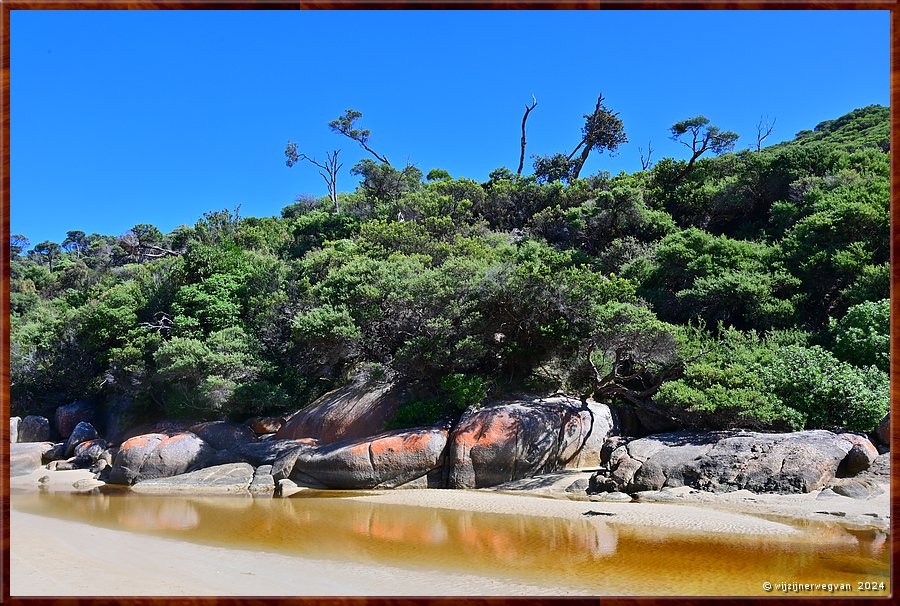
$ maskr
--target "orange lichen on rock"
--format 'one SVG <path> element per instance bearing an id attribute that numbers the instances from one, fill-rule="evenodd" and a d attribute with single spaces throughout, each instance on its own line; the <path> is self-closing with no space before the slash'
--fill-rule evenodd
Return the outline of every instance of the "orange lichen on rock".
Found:
<path id="1" fill-rule="evenodd" d="M 160 434 L 143 434 L 145 435 L 136 436 L 128 440 L 121 445 L 120 451 L 126 451 L 135 447 L 144 447 L 150 444 L 151 440 L 165 438 Z"/>

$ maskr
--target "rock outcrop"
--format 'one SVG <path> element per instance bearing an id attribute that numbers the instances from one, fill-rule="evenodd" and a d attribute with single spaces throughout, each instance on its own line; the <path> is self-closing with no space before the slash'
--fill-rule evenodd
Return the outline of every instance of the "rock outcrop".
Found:
<path id="1" fill-rule="evenodd" d="M 294 440 L 275 440 L 245 443 L 238 446 L 236 452 L 242 460 L 255 466 L 270 465 L 287 453 L 299 449 L 317 446 L 319 442 L 312 438 L 302 438 Z"/>
<path id="2" fill-rule="evenodd" d="M 50 429 L 49 420 L 45 417 L 34 415 L 28 415 L 18 424 L 18 442 L 42 442 L 49 441 L 50 437 Z"/>
<path id="3" fill-rule="evenodd" d="M 130 485 L 143 480 L 175 476 L 203 467 L 206 461 L 212 457 L 216 451 L 196 435 L 188 431 L 168 434 L 158 433 L 136 436 L 123 443 L 116 454 L 110 476 L 110 483 Z"/>
<path id="4" fill-rule="evenodd" d="M 372 436 L 384 431 L 387 423 L 395 414 L 400 404 L 408 398 L 405 388 L 393 383 L 356 382 L 329 392 L 295 414 L 278 430 L 274 439 L 292 439 L 312 437 L 325 444 L 347 439 L 358 439 Z"/>
<path id="5" fill-rule="evenodd" d="M 288 473 L 290 479 L 302 485 L 317 484 L 336 489 L 390 488 L 407 484 L 424 477 L 426 485 L 431 474 L 431 484 L 439 485 L 444 452 L 447 443 L 448 431 L 442 428 L 422 428 L 410 430 L 388 432 L 371 438 L 342 441 L 318 447 L 297 450 L 292 470 Z M 273 466 L 273 476 L 276 476 L 277 466 Z"/>
<path id="6" fill-rule="evenodd" d="M 56 430 L 61 438 L 66 439 L 71 435 L 78 423 L 85 421 L 90 422 L 94 420 L 96 415 L 96 407 L 88 401 L 76 401 L 68 405 L 57 407 L 54 419 Z"/>
<path id="7" fill-rule="evenodd" d="M 21 421 L 21 418 L 17 416 L 10 418 L 10 443 L 17 443 L 18 439 L 19 425 Z"/>
<path id="8" fill-rule="evenodd" d="M 30 443 L 19 443 L 10 445 L 10 477 L 14 477 L 22 475 L 26 475 L 41 467 L 43 463 L 43 454 L 54 445 L 48 442 L 32 442 Z"/>
<path id="9" fill-rule="evenodd" d="M 834 479 L 839 467 L 854 446 L 852 442 L 828 431 L 817 430 L 783 434 L 766 434 L 753 432 L 727 431 L 702 433 L 694 432 L 676 432 L 650 436 L 620 444 L 610 454 L 607 468 L 600 471 L 591 480 L 591 492 L 625 492 L 630 494 L 667 487 L 687 486 L 714 492 L 726 492 L 742 489 L 758 492 L 793 493 L 809 492 L 823 487 Z"/>
<path id="10" fill-rule="evenodd" d="M 247 491 L 254 477 L 254 467 L 246 463 L 235 463 L 209 467 L 183 474 L 139 481 L 133 485 L 132 489 L 139 492 L 236 493 Z"/>
<path id="11" fill-rule="evenodd" d="M 80 421 L 75 427 L 66 442 L 64 457 L 68 457 L 72 456 L 77 446 L 84 442 L 98 438 L 98 433 L 91 423 L 84 421 Z"/>
<path id="12" fill-rule="evenodd" d="M 508 402 L 464 414 L 451 436 L 448 457 L 447 486 L 451 488 L 473 488 L 486 487 L 557 470 L 565 466 L 582 466 L 598 460 L 603 441 L 612 426 L 612 419 L 608 408 L 596 404 L 592 407 L 572 398 L 558 396 L 544 399 L 531 399 Z M 596 420 L 595 412 L 601 416 Z"/>
<path id="13" fill-rule="evenodd" d="M 219 421 L 201 423 L 191 426 L 189 430 L 217 450 L 225 450 L 236 451 L 241 445 L 257 442 L 256 436 L 247 425 Z"/>

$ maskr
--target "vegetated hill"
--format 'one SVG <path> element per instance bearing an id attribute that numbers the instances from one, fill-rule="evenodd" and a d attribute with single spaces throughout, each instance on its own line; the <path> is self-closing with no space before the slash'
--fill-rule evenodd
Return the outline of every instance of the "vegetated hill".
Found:
<path id="1" fill-rule="evenodd" d="M 837 119 L 823 122 L 817 125 L 813 131 L 804 130 L 797 134 L 794 141 L 779 145 L 806 145 L 820 142 L 833 144 L 850 151 L 871 147 L 877 148 L 888 152 L 890 148 L 890 108 L 879 105 L 871 105 L 853 111 Z"/>
<path id="2" fill-rule="evenodd" d="M 59 404 L 86 397 L 105 405 L 131 400 L 133 417 L 239 418 L 295 410 L 360 371 L 416 384 L 422 397 L 403 406 L 392 426 L 411 426 L 457 417 L 464 408 L 510 390 L 566 390 L 669 418 L 686 427 L 829 428 L 871 429 L 888 409 L 889 157 L 882 143 L 888 128 L 887 109 L 871 106 L 826 123 L 786 144 L 687 161 L 664 159 L 641 173 L 575 177 L 563 155 L 537 159 L 537 175 L 522 177 L 502 167 L 482 183 L 433 169 L 425 180 L 420 170 L 364 160 L 353 169 L 362 179 L 354 192 L 300 200 L 283 209 L 281 217 L 244 218 L 231 211 L 213 212 L 166 235 L 146 223 L 119 237 L 71 231 L 62 243 L 43 242 L 32 247 L 14 235 L 11 269 L 12 414 L 45 413 Z M 709 129 L 708 123 L 694 119 L 682 128 Z"/>

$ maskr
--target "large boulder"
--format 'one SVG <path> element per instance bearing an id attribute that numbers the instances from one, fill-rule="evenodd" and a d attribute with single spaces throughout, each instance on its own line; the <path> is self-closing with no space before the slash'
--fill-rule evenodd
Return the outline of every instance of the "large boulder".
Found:
<path id="1" fill-rule="evenodd" d="M 300 449 L 317 446 L 318 442 L 312 438 L 303 438 L 294 440 L 275 440 L 255 442 L 250 442 L 239 445 L 236 450 L 242 460 L 255 466 L 266 465 L 271 465 L 284 454 L 299 448 Z"/>
<path id="2" fill-rule="evenodd" d="M 18 443 L 18 437 L 19 425 L 21 421 L 20 417 L 16 416 L 10 418 L 10 443 Z"/>
<path id="3" fill-rule="evenodd" d="M 49 441 L 50 437 L 50 427 L 48 419 L 44 417 L 35 415 L 28 415 L 19 423 L 18 432 L 18 442 L 42 442 Z"/>
<path id="4" fill-rule="evenodd" d="M 714 492 L 726 492 L 743 489 L 755 492 L 796 493 L 810 492 L 823 487 L 834 478 L 839 467 L 854 446 L 850 441 L 828 431 L 817 430 L 782 434 L 767 434 L 742 431 L 700 432 L 675 432 L 650 436 L 622 443 L 610 455 L 608 467 L 592 477 L 591 491 L 634 493 L 666 487 L 688 486 Z"/>
<path id="5" fill-rule="evenodd" d="M 116 454 L 110 476 L 110 483 L 130 485 L 143 480 L 179 475 L 204 466 L 207 461 L 215 455 L 216 451 L 196 435 L 189 432 L 174 432 L 169 434 L 157 433 L 136 436 L 123 443 Z"/>
<path id="6" fill-rule="evenodd" d="M 90 422 L 82 421 L 77 424 L 68 438 L 66 444 L 64 456 L 68 458 L 72 456 L 77 446 L 84 442 L 98 438 L 98 433 Z"/>
<path id="7" fill-rule="evenodd" d="M 340 489 L 393 488 L 429 475 L 433 486 L 439 484 L 448 434 L 448 430 L 441 428 L 422 428 L 389 432 L 368 439 L 346 440 L 313 448 L 299 448 L 289 478 L 301 484 L 320 484 L 329 488 Z M 273 465 L 273 478 L 276 471 Z"/>
<path id="8" fill-rule="evenodd" d="M 838 474 L 845 477 L 856 475 L 868 469 L 872 465 L 879 455 L 877 448 L 872 444 L 868 438 L 863 435 L 854 433 L 843 433 L 838 436 L 848 441 L 851 445 L 851 449 L 842 462 L 838 471 Z"/>
<path id="9" fill-rule="evenodd" d="M 197 424 L 190 427 L 190 431 L 198 436 L 215 449 L 236 451 L 241 445 L 257 442 L 257 438 L 250 428 L 242 424 L 231 423 L 224 421 L 211 421 Z"/>
<path id="10" fill-rule="evenodd" d="M 96 407 L 88 401 L 76 401 L 68 405 L 57 407 L 55 414 L 55 424 L 56 430 L 61 438 L 66 439 L 71 435 L 78 423 L 85 421 L 89 422 L 94 421 L 96 414 Z"/>
<path id="11" fill-rule="evenodd" d="M 318 439 L 320 443 L 325 444 L 347 439 L 355 439 L 369 437 L 384 431 L 387 423 L 394 415 L 401 403 L 408 398 L 407 389 L 394 383 L 380 383 L 373 381 L 359 381 L 329 392 L 295 414 L 278 430 L 274 439 L 293 439 L 310 437 Z"/>
<path id="12" fill-rule="evenodd" d="M 600 405 L 592 406 L 564 395 L 547 398 L 525 399 L 502 403 L 486 408 L 465 413 L 450 437 L 447 485 L 452 488 L 486 487 L 554 471 L 566 466 L 575 467 L 592 465 L 599 462 L 600 450 L 613 422 L 608 408 Z"/>
<path id="13" fill-rule="evenodd" d="M 234 463 L 215 466 L 173 476 L 142 480 L 134 484 L 132 489 L 139 492 L 169 492 L 192 493 L 238 493 L 246 491 L 254 477 L 254 467 L 246 463 Z"/>
<path id="14" fill-rule="evenodd" d="M 587 399 L 587 411 L 580 410 L 578 415 L 573 415 L 563 429 L 567 436 L 565 440 L 568 444 L 568 450 L 563 452 L 564 468 L 568 469 L 589 468 L 597 468 L 601 462 L 601 453 L 606 439 L 615 429 L 617 422 L 609 406 Z M 568 452 L 575 452 L 570 457 Z"/>
<path id="15" fill-rule="evenodd" d="M 42 466 L 43 462 L 43 455 L 48 449 L 52 448 L 53 444 L 48 442 L 34 442 L 32 443 L 18 443 L 10 445 L 10 477 L 26 475 L 36 470 Z"/>
<path id="16" fill-rule="evenodd" d="M 198 424 L 199 420 L 167 419 L 154 422 L 146 423 L 133 427 L 121 432 L 116 436 L 109 435 L 111 443 L 123 443 L 136 436 L 158 433 L 166 434 L 190 431 L 190 428 Z"/>

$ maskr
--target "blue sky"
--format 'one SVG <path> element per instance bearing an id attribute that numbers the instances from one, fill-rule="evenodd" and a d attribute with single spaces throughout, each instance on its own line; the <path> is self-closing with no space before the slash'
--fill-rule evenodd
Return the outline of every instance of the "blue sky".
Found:
<path id="1" fill-rule="evenodd" d="M 682 119 L 704 113 L 717 126 L 740 133 L 739 148 L 752 145 L 760 116 L 777 119 L 769 144 L 794 137 L 794 133 L 868 104 L 889 105 L 889 13 L 885 11 L 638 11 L 477 11 L 339 12 L 295 11 L 15 11 L 11 17 L 11 232 L 25 234 L 33 244 L 47 239 L 62 242 L 68 229 L 118 235 L 139 223 L 153 223 L 166 233 L 181 224 L 192 224 L 205 212 L 241 205 L 242 216 L 276 215 L 299 194 L 326 195 L 325 182 L 308 163 L 286 168 L 283 153 L 287 140 L 296 141 L 302 151 L 321 160 L 326 151 L 339 148 L 344 166 L 338 181 L 339 191 L 352 191 L 357 181 L 348 171 L 366 152 L 326 127 L 348 107 L 364 112 L 359 126 L 372 130 L 370 145 L 397 165 L 410 161 L 425 172 L 436 167 L 481 181 L 497 166 L 517 167 L 522 112 L 534 93 L 539 104 L 528 120 L 528 155 L 570 151 L 578 143 L 583 119 L 602 92 L 609 108 L 619 112 L 630 141 L 613 157 L 592 155 L 582 174 L 640 170 L 639 148 L 652 141 L 655 158 L 684 156 L 685 149 L 667 138 L 669 126 Z"/>

